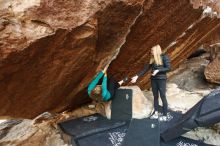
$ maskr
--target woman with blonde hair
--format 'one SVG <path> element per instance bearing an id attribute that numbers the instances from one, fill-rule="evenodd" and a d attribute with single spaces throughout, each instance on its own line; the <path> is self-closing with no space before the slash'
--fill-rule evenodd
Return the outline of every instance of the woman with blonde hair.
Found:
<path id="1" fill-rule="evenodd" d="M 144 67 L 145 68 L 138 73 L 138 74 L 133 77 L 132 78 L 131 82 L 134 83 L 136 82 L 138 78 L 142 76 L 150 69 L 152 70 L 151 81 L 152 90 L 154 98 L 154 112 L 152 116 L 150 117 L 153 119 L 158 119 L 158 117 L 160 121 L 167 121 L 167 112 L 168 106 L 166 96 L 166 82 L 167 78 L 166 74 L 170 69 L 170 60 L 168 56 L 162 53 L 162 51 L 160 45 L 155 45 L 157 46 L 152 47 L 151 52 L 152 58 L 151 56 L 150 62 L 149 64 L 145 64 Z M 158 99 L 159 97 L 159 93 L 163 104 L 163 116 L 159 118 L 158 109 L 159 111 L 159 103 Z"/>

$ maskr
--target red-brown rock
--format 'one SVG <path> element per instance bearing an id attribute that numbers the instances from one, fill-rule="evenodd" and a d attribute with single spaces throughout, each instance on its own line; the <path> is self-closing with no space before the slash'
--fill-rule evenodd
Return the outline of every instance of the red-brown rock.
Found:
<path id="1" fill-rule="evenodd" d="M 114 74 L 118 79 L 122 79 L 126 75 L 132 77 L 143 67 L 144 63 L 148 63 L 150 56 L 150 48 L 156 44 L 160 44 L 164 50 L 167 50 L 167 54 L 171 57 L 172 69 L 174 69 L 182 62 L 202 44 L 215 30 L 219 30 L 220 26 L 220 20 L 213 18 L 208 18 L 203 16 L 201 9 L 192 10 L 192 5 L 189 4 L 188 1 L 175 1 L 169 0 L 167 1 L 154 1 L 151 7 L 144 9 L 143 13 L 137 20 L 131 31 L 127 37 L 125 44 L 122 47 L 118 56 L 116 60 L 111 63 L 110 69 L 110 73 Z M 140 79 L 139 84 L 143 88 L 149 88 L 149 74 Z"/>
<path id="2" fill-rule="evenodd" d="M 112 60 L 112 58 L 118 51 L 125 38 L 130 27 L 134 22 L 135 18 L 139 15 L 141 8 L 141 4 L 138 0 L 118 1 L 89 1 L 49 1 L 43 0 L 38 3 L 34 4 L 34 2 L 18 3 L 9 2 L 2 6 L 1 11 L 7 13 L 2 18 L 0 39 L 1 37 L 0 58 L 0 116 L 26 117 L 31 118 L 45 111 L 59 112 L 69 107 L 78 105 L 88 99 L 87 97 L 79 96 L 88 84 L 95 74 L 97 72 Z M 31 8 L 21 9 L 26 6 L 32 3 Z"/>
<path id="3" fill-rule="evenodd" d="M 205 72 L 205 76 L 208 81 L 214 83 L 220 84 L 220 48 L 217 49 L 219 49 L 217 53 L 216 51 L 216 56 L 214 60 L 206 67 Z"/>
<path id="4" fill-rule="evenodd" d="M 150 48 L 154 45 L 159 44 L 164 48 L 168 48 L 168 54 L 171 58 L 173 68 L 176 67 L 196 49 L 208 35 L 217 29 L 220 25 L 220 20 L 214 18 L 202 17 L 202 9 L 193 9 L 193 5 L 187 0 L 118 0 L 76 0 L 72 1 L 66 0 L 33 0 L 27 1 L 17 0 L 15 1 L 9 0 L 0 3 L 0 108 L 0 116 L 24 117 L 31 118 L 45 111 L 58 112 L 68 108 L 77 106 L 87 100 L 85 89 L 95 74 L 107 65 L 111 63 L 109 70 L 109 74 L 115 75 L 116 79 L 121 79 L 126 75 L 133 76 L 143 65 L 149 58 Z M 143 88 L 149 81 L 147 75 L 140 83 Z"/>

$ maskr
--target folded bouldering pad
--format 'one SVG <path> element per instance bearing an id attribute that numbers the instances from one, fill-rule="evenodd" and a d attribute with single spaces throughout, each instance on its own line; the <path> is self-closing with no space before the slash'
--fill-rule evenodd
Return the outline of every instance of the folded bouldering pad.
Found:
<path id="1" fill-rule="evenodd" d="M 130 89 L 118 89 L 115 94 L 112 100 L 111 109 L 111 119 L 116 120 L 131 120 L 132 116 L 132 90 Z"/>
<path id="2" fill-rule="evenodd" d="M 77 119 L 73 119 L 62 122 L 58 124 L 63 131 L 67 134 L 73 136 L 74 138 L 78 138 L 96 133 L 97 133 L 114 128 L 116 128 L 122 126 L 126 124 L 127 123 L 123 121 L 109 120 L 105 117 L 99 114 L 93 114 L 93 115 L 82 117 Z"/>
<path id="3" fill-rule="evenodd" d="M 125 125 L 114 128 L 100 132 L 93 134 L 89 135 L 79 138 L 72 138 L 72 145 L 83 146 L 120 146 L 123 141 L 124 138 L 126 134 L 128 128 L 128 124 L 125 124 Z"/>
<path id="4" fill-rule="evenodd" d="M 167 129 L 161 133 L 161 138 L 162 136 L 163 140 L 168 141 L 178 137 L 187 132 L 197 127 L 205 127 L 210 126 L 219 122 L 220 122 L 220 88 L 214 89 L 211 93 L 206 96 L 201 100 L 194 106 L 188 111 L 184 114 L 183 114 L 181 118 L 174 123 L 173 122 L 172 126 Z"/>

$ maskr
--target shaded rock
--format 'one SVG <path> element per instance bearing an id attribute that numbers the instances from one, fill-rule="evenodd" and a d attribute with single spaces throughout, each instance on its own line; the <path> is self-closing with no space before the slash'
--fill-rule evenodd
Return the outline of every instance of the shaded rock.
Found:
<path id="1" fill-rule="evenodd" d="M 169 74 L 170 75 L 169 82 L 174 83 L 180 88 L 188 91 L 192 91 L 194 92 L 198 91 L 204 92 L 213 88 L 214 86 L 210 84 L 207 83 L 204 73 L 206 67 L 209 63 L 209 60 L 206 59 L 206 54 L 205 54 L 202 56 L 198 57 L 189 59 L 179 66 L 179 68 Z"/>
<path id="2" fill-rule="evenodd" d="M 219 32 L 218 36 L 219 34 L 219 39 L 215 41 L 219 43 L 209 44 L 205 44 L 203 45 L 207 52 L 208 51 L 210 54 L 210 61 L 212 61 L 217 57 L 220 52 L 219 50 L 220 46 L 220 42 L 219 44 L 220 40 L 220 30 Z"/>
<path id="3" fill-rule="evenodd" d="M 206 79 L 210 82 L 220 84 L 220 58 L 218 57 L 206 67 L 205 72 Z"/>
<path id="4" fill-rule="evenodd" d="M 7 121 L 0 123 L 0 139 L 6 136 L 9 130 L 14 126 L 22 122 L 22 120 L 7 120 Z"/>
<path id="5" fill-rule="evenodd" d="M 0 124 L 0 130 L 6 129 L 7 127 L 7 129 L 12 127 L 13 126 L 18 124 L 22 122 L 22 120 L 6 120 L 6 121 Z"/>
<path id="6" fill-rule="evenodd" d="M 206 53 L 208 52 L 203 48 L 199 47 L 201 48 L 197 48 L 199 49 L 197 50 L 188 57 L 187 59 L 191 59 L 192 58 L 201 56 Z"/>
<path id="7" fill-rule="evenodd" d="M 220 48 L 219 46 L 218 51 L 215 52 L 215 56 L 217 56 L 213 58 L 216 58 L 206 67 L 205 72 L 205 76 L 208 81 L 212 83 L 215 83 L 220 84 L 220 50 L 219 50 Z"/>
<path id="8" fill-rule="evenodd" d="M 205 8 L 203 14 L 206 15 L 210 16 L 211 17 L 218 17 L 219 19 L 220 15 L 220 2 L 217 0 L 212 1 L 214 0 L 190 0 L 190 1 L 193 5 L 196 8 L 201 7 L 201 6 Z"/>
<path id="9" fill-rule="evenodd" d="M 211 61 L 212 61 L 219 56 L 220 52 L 220 43 L 218 43 L 210 45 L 211 48 L 210 53 L 211 57 Z"/>
<path id="10" fill-rule="evenodd" d="M 185 137 L 191 138 L 197 140 L 201 140 L 208 144 L 217 145 L 219 145 L 220 141 L 220 133 L 213 129 L 215 128 L 211 127 L 207 128 L 198 127 L 200 128 L 196 128 L 196 129 L 186 133 L 187 134 L 182 135 Z"/>
<path id="11" fill-rule="evenodd" d="M 214 130 L 216 130 L 219 134 L 220 132 L 220 123 L 217 124 L 213 126 Z"/>

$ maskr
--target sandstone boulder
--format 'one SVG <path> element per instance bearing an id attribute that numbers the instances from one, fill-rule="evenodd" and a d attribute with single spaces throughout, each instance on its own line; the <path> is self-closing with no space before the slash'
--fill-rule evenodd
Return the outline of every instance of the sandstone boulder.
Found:
<path id="1" fill-rule="evenodd" d="M 206 79 L 210 82 L 220 84 L 220 52 L 219 55 L 206 67 L 205 72 Z"/>

